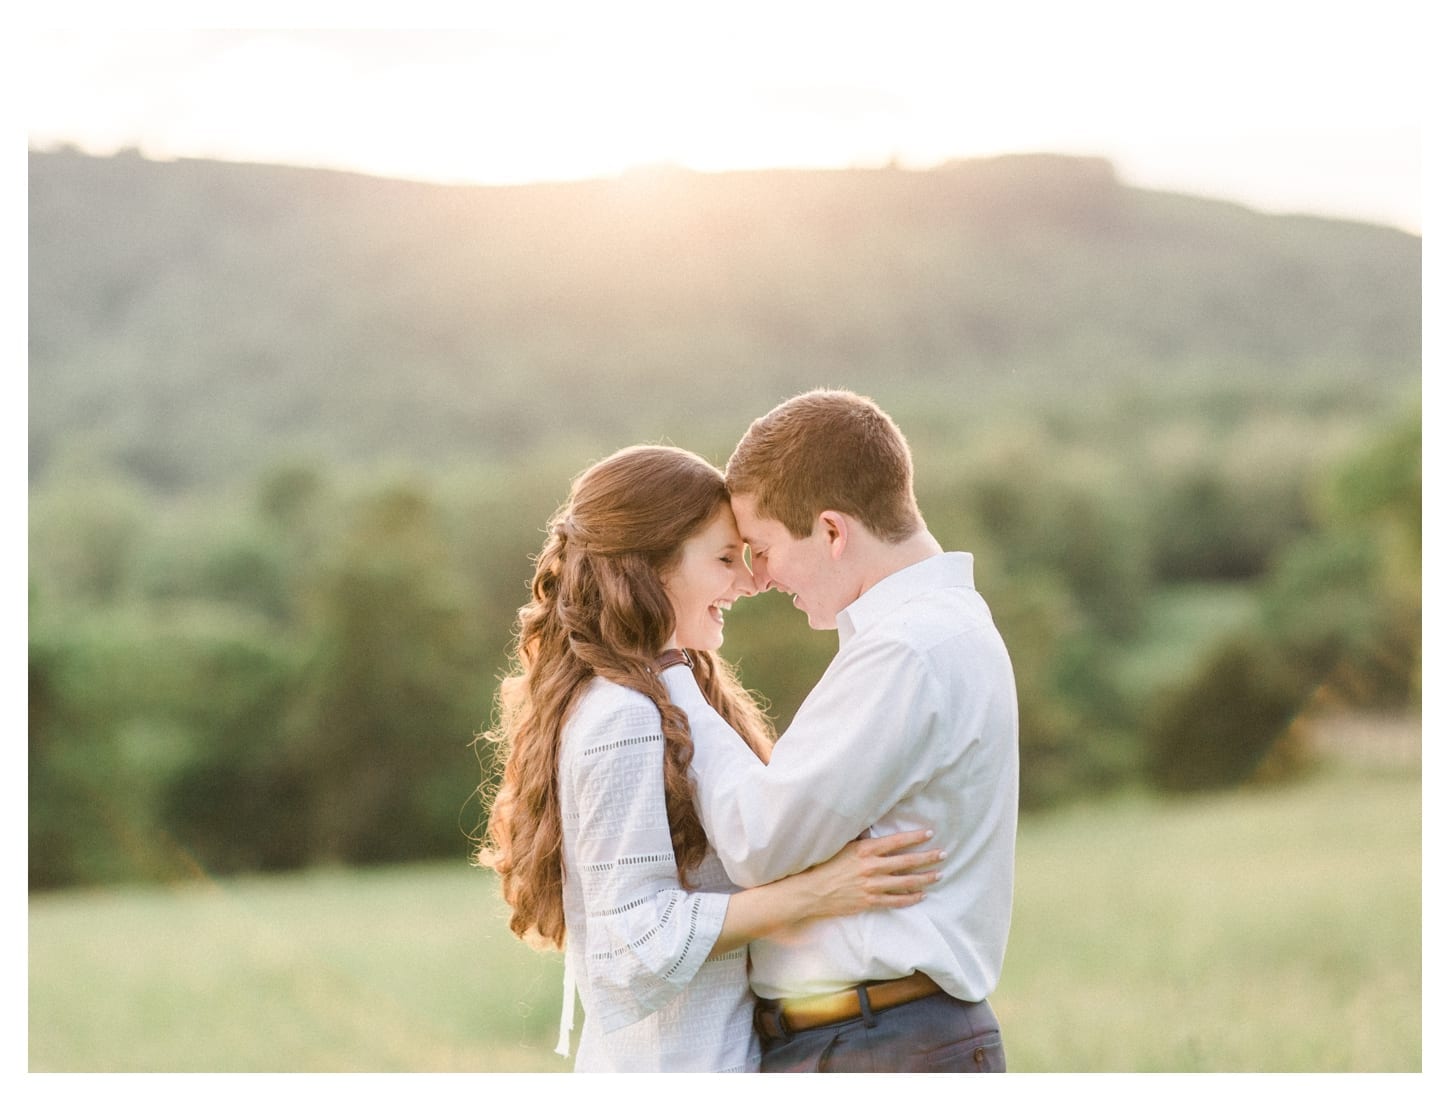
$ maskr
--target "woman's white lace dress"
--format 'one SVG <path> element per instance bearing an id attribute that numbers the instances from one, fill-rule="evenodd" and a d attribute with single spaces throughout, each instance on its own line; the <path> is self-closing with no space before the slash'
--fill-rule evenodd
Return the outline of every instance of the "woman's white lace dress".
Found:
<path id="1" fill-rule="evenodd" d="M 755 1071 L 760 1050 L 751 1025 L 754 999 L 747 982 L 747 955 L 743 947 L 718 960 L 707 960 L 720 931 L 732 886 L 712 849 L 691 876 L 692 892 L 680 888 L 669 832 L 663 789 L 663 736 L 659 712 L 647 696 L 597 677 L 585 690 L 565 726 L 559 763 L 564 840 L 564 900 L 567 929 L 565 999 L 559 1050 L 566 1054 L 576 985 L 585 1016 L 575 1062 L 575 1071 Z"/>

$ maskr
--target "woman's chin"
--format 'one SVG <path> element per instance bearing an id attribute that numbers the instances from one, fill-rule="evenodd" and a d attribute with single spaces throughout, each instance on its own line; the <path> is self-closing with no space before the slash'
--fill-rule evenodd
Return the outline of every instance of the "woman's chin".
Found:
<path id="1" fill-rule="evenodd" d="M 718 651 L 723 644 L 723 631 L 718 631 L 711 635 L 703 635 L 699 637 L 681 641 L 679 647 L 690 650 L 712 652 Z"/>

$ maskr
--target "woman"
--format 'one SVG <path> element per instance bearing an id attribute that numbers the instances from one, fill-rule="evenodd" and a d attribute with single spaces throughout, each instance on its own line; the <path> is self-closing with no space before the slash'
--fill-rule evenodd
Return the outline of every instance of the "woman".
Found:
<path id="1" fill-rule="evenodd" d="M 559 1051 L 566 1055 L 576 979 L 585 1017 L 575 1070 L 755 1070 L 758 1064 L 745 945 L 811 918 L 913 904 L 932 880 L 941 853 L 904 853 L 930 836 L 923 830 L 853 843 L 825 864 L 775 883 L 737 892 L 714 856 L 695 808 L 689 728 L 657 675 L 672 663 L 689 662 L 705 696 L 763 760 L 770 754 L 771 732 L 759 709 L 715 651 L 723 642 L 723 614 L 735 598 L 755 592 L 720 472 L 699 456 L 671 447 L 633 447 L 603 460 L 582 474 L 554 519 L 536 566 L 531 601 L 520 610 L 514 672 L 501 686 L 501 726 L 492 734 L 508 752 L 503 781 L 493 806 L 480 862 L 499 871 L 515 934 L 565 950 L 565 1002 Z"/>

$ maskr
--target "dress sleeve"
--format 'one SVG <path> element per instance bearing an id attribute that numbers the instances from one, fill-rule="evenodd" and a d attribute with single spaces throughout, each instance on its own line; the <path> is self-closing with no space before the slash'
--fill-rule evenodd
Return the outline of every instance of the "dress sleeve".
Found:
<path id="1" fill-rule="evenodd" d="M 662 1008 L 687 985 L 711 953 L 724 921 L 729 895 L 682 890 L 670 837 L 663 787 L 663 735 L 658 711 L 648 699 L 639 697 L 618 708 L 593 730 L 572 764 L 575 821 L 564 825 L 576 832 L 577 871 L 586 914 L 587 940 L 582 954 L 592 996 L 591 1011 L 606 1033 L 631 1024 Z"/>

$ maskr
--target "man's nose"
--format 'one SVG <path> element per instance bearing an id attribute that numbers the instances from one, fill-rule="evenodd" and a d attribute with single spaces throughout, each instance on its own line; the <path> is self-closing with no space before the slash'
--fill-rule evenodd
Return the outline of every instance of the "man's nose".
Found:
<path id="1" fill-rule="evenodd" d="M 759 585 L 750 568 L 742 562 L 736 571 L 735 588 L 742 596 L 749 596 L 754 595 L 760 591 Z"/>

